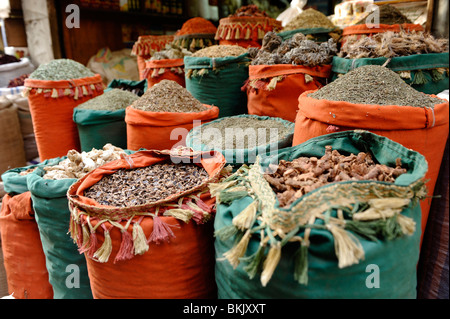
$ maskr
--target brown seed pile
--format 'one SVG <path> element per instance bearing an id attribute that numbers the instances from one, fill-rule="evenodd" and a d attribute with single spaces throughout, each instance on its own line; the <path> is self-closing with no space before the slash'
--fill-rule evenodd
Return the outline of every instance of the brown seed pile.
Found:
<path id="1" fill-rule="evenodd" d="M 264 36 L 261 49 L 255 48 L 249 48 L 249 54 L 252 59 L 252 65 L 262 65 L 285 64 L 312 66 L 331 64 L 333 57 L 337 54 L 338 50 L 336 42 L 330 38 L 327 42 L 319 43 L 308 39 L 304 34 L 300 33 L 295 34 L 293 37 L 284 41 L 275 32 L 269 32 Z"/>
<path id="2" fill-rule="evenodd" d="M 348 39 L 342 46 L 338 56 L 349 59 L 370 58 L 384 57 L 388 58 L 413 55 L 417 54 L 436 53 L 448 52 L 449 48 L 449 43 L 448 39 L 438 39 L 429 33 L 419 32 L 408 32 L 404 31 L 398 32 L 386 31 L 388 32 L 379 33 L 369 37 L 363 37 L 359 39 Z"/>
<path id="3" fill-rule="evenodd" d="M 147 204 L 164 199 L 172 195 L 177 194 L 198 186 L 208 178 L 208 174 L 205 169 L 193 164 L 177 164 L 165 163 L 163 164 L 157 164 L 146 167 L 128 170 L 124 169 L 119 170 L 113 174 L 104 176 L 100 181 L 86 190 L 83 196 L 96 200 L 99 204 L 120 207 L 129 207 Z"/>
<path id="4" fill-rule="evenodd" d="M 169 80 L 162 80 L 162 81 L 154 85 L 150 88 L 138 99 L 130 106 L 133 108 L 146 111 L 157 112 L 180 112 L 185 113 L 200 112 L 207 109 L 203 104 L 192 96 L 190 92 L 176 82 Z"/>
<path id="5" fill-rule="evenodd" d="M 321 12 L 311 8 L 310 8 L 303 11 L 291 20 L 283 29 L 283 31 L 287 31 L 299 29 L 321 28 L 325 28 L 330 29 L 335 28 L 335 26 L 331 20 L 327 16 Z"/>
<path id="6" fill-rule="evenodd" d="M 220 58 L 225 57 L 232 56 L 236 57 L 246 53 L 247 51 L 246 49 L 240 46 L 236 45 L 212 45 L 214 46 L 207 47 L 200 50 L 191 55 L 194 57 L 199 57 Z"/>
<path id="7" fill-rule="evenodd" d="M 376 9 L 379 9 L 379 23 L 382 24 L 386 24 L 390 25 L 397 24 L 403 24 L 405 23 L 410 24 L 412 23 L 406 16 L 402 14 L 400 10 L 393 6 L 388 4 L 387 4 L 379 6 L 380 7 Z M 369 14 L 356 23 L 356 25 L 365 24 L 367 16 L 371 14 L 372 13 L 367 13 Z"/>
<path id="8" fill-rule="evenodd" d="M 408 84 L 395 72 L 385 67 L 376 65 L 365 65 L 357 68 L 345 74 L 316 91 L 307 96 L 317 99 L 323 99 L 333 101 L 343 101 L 356 104 L 387 105 L 422 107 L 427 107 L 434 108 L 434 104 L 441 104 L 442 100 L 423 93 L 416 90 Z"/>
<path id="9" fill-rule="evenodd" d="M 407 172 L 407 169 L 401 167 L 401 159 L 397 158 L 395 168 L 375 163 L 369 153 L 361 152 L 357 155 L 351 154 L 348 156 L 341 155 L 337 150 L 332 150 L 332 146 L 325 146 L 325 155 L 319 159 L 316 157 L 301 157 L 293 160 L 292 162 L 281 160 L 278 166 L 271 168 L 273 172 L 264 174 L 265 178 L 275 192 L 279 202 L 280 206 L 284 207 L 288 206 L 297 199 L 310 192 L 320 187 L 330 183 L 344 181 L 357 181 L 366 180 L 375 181 L 394 182 L 397 177 Z"/>
<path id="10" fill-rule="evenodd" d="M 230 15 L 230 17 L 240 17 L 244 16 L 257 17 L 268 17 L 268 16 L 266 12 L 259 9 L 257 5 L 253 4 L 243 6 L 236 10 L 234 14 Z"/>

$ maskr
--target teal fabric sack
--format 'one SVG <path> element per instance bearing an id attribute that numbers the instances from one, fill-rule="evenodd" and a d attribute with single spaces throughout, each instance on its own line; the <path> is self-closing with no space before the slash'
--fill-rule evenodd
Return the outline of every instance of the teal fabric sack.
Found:
<path id="1" fill-rule="evenodd" d="M 184 60 L 186 88 L 195 98 L 204 104 L 213 105 L 219 107 L 219 117 L 238 115 L 247 113 L 247 94 L 240 89 L 248 78 L 248 67 L 250 60 L 247 52 L 237 57 L 214 58 L 185 56 Z"/>
<path id="2" fill-rule="evenodd" d="M 279 118 L 264 116 L 250 115 L 244 114 L 231 117 L 234 118 L 242 118 L 240 117 L 255 118 L 263 121 L 269 119 L 278 121 L 282 123 L 289 129 L 289 133 L 282 137 L 277 141 L 273 143 L 244 149 L 213 149 L 220 152 L 224 155 L 224 156 L 228 164 L 235 165 L 254 163 L 257 155 L 265 154 L 272 151 L 281 150 L 292 145 L 292 142 L 295 126 L 292 122 Z M 206 151 L 213 150 L 209 146 L 201 143 L 201 132 L 212 124 L 217 123 L 224 120 L 224 118 L 220 118 L 193 128 L 186 137 L 186 146 L 198 151 Z M 249 128 L 244 127 L 243 132 L 245 137 L 245 130 Z"/>
<path id="3" fill-rule="evenodd" d="M 266 298 L 297 299 L 404 299 L 416 299 L 417 265 L 419 256 L 421 211 L 419 201 L 426 196 L 423 179 L 428 168 L 426 160 L 422 155 L 384 137 L 363 131 L 346 131 L 314 138 L 302 144 L 265 156 L 249 167 L 243 166 L 235 173 L 220 183 L 212 184 L 210 188 L 217 201 L 217 211 L 215 220 L 216 278 L 219 299 L 262 299 Z M 299 157 L 323 157 L 327 144 L 345 155 L 369 151 L 377 162 L 395 167 L 395 158 L 400 157 L 407 172 L 396 179 L 395 183 L 367 181 L 346 181 L 325 185 L 299 198 L 286 208 L 280 207 L 274 193 L 262 174 L 273 164 L 277 164 L 281 160 L 291 161 Z M 374 214 L 371 219 L 364 220 L 359 217 Z"/>
<path id="4" fill-rule="evenodd" d="M 53 165 L 57 164 L 60 160 L 60 158 L 55 158 L 53 159 L 49 159 L 39 163 L 40 164 L 35 164 L 11 169 L 5 172 L 1 176 L 2 180 L 4 184 L 4 188 L 5 192 L 13 196 L 21 194 L 28 191 L 27 180 L 27 175 L 20 175 L 25 171 L 34 169 L 38 167 L 43 167 L 47 165 Z"/>
<path id="5" fill-rule="evenodd" d="M 445 90 L 449 89 L 449 52 L 439 53 L 420 54 L 401 57 L 393 57 L 385 66 L 400 75 L 403 80 L 417 90 L 427 94 L 437 94 Z M 343 75 L 356 68 L 366 65 L 384 65 L 389 59 L 382 57 L 376 58 L 347 59 L 334 56 L 332 64 L 332 80 L 335 80 L 339 75 Z"/>
<path id="6" fill-rule="evenodd" d="M 125 149 L 127 146 L 127 138 L 125 116 L 125 109 L 122 109 L 114 111 L 103 110 L 81 109 L 75 107 L 73 115 L 73 120 L 77 125 L 81 147 L 81 151 L 90 151 L 94 148 L 98 149 L 102 149 L 105 144 L 110 143 L 115 146 Z"/>
<path id="7" fill-rule="evenodd" d="M 66 196 L 67 190 L 77 179 L 69 179 L 53 180 L 43 179 L 44 172 L 43 168 L 39 168 L 35 171 L 27 176 L 27 184 L 31 194 L 36 221 L 38 226 L 44 253 L 46 257 L 46 264 L 49 275 L 49 281 L 53 288 L 54 294 L 54 299 L 92 299 L 92 294 L 84 255 L 78 252 L 78 248 L 69 235 L 70 213 L 68 205 L 68 200 Z"/>

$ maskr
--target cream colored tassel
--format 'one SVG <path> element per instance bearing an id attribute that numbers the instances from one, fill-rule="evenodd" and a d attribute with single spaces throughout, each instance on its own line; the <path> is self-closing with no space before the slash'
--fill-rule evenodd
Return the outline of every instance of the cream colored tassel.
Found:
<path id="1" fill-rule="evenodd" d="M 238 244 L 237 244 L 227 252 L 223 253 L 223 255 L 230 263 L 234 269 L 238 266 L 240 262 L 239 258 L 243 257 L 245 254 L 251 235 L 250 230 L 247 230 L 247 231 L 243 236 L 239 242 Z"/>
<path id="2" fill-rule="evenodd" d="M 280 242 L 276 242 L 276 244 L 272 245 L 271 246 L 266 259 L 265 260 L 263 264 L 263 269 L 260 280 L 263 287 L 265 287 L 270 280 L 280 260 L 281 256 L 281 246 Z"/>
<path id="3" fill-rule="evenodd" d="M 336 225 L 328 224 L 327 227 L 332 234 L 334 239 L 335 252 L 338 259 L 338 267 L 343 268 L 359 263 L 360 259 L 364 259 L 364 251 L 361 244 L 356 237 L 342 228 Z"/>

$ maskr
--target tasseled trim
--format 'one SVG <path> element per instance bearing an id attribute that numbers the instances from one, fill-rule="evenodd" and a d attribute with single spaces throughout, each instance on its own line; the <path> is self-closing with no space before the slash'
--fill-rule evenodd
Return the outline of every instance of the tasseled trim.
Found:
<path id="1" fill-rule="evenodd" d="M 76 100 L 85 96 L 92 96 L 94 93 L 94 91 L 103 92 L 104 88 L 103 83 L 97 83 L 93 84 L 89 84 L 81 86 L 75 87 L 55 89 L 57 88 L 47 89 L 26 87 L 23 89 L 22 94 L 23 97 L 27 97 L 32 94 L 43 94 L 47 98 L 58 98 L 66 96 L 69 96 Z"/>
<path id="2" fill-rule="evenodd" d="M 159 36 L 141 36 L 134 44 L 130 55 L 137 56 L 151 56 L 156 52 L 160 51 L 165 48 L 166 45 L 174 40 L 175 35 L 163 35 Z"/>
<path id="3" fill-rule="evenodd" d="M 152 211 L 134 215 L 127 219 L 118 220 L 100 219 L 97 217 L 90 216 L 80 208 L 69 205 L 71 215 L 69 232 L 80 253 L 84 253 L 87 257 L 100 262 L 108 262 L 112 249 L 112 242 L 110 236 L 110 232 L 113 227 L 118 228 L 121 233 L 121 243 L 118 251 L 114 259 L 114 263 L 131 259 L 136 255 L 141 255 L 147 252 L 152 244 L 157 244 L 170 243 L 170 239 L 176 237 L 173 228 L 179 228 L 180 224 L 170 224 L 163 221 L 162 216 L 171 217 L 188 224 L 192 219 L 195 223 L 200 225 L 210 221 L 215 212 L 215 208 L 211 205 L 206 204 L 200 197 L 201 191 L 196 195 L 190 195 L 179 199 L 177 203 L 165 204 L 155 207 Z M 153 218 L 153 229 L 147 239 L 141 224 L 144 218 Z M 103 229 L 104 241 L 99 248 L 98 239 L 100 229 Z M 111 224 L 109 228 L 105 227 L 107 223 Z"/>
<path id="4" fill-rule="evenodd" d="M 244 84 L 241 88 L 242 91 L 246 91 L 249 90 L 252 92 L 259 90 L 271 91 L 275 89 L 278 83 L 284 80 L 287 76 L 285 75 L 279 75 L 281 76 L 270 77 L 272 78 L 251 79 L 253 80 L 247 79 L 244 83 Z"/>
<path id="5" fill-rule="evenodd" d="M 184 67 L 172 67 L 170 68 L 146 68 L 143 72 L 144 79 L 145 78 L 149 78 L 147 77 L 155 78 L 159 77 L 163 75 L 167 72 L 169 72 L 182 76 L 184 76 Z"/>
<path id="6" fill-rule="evenodd" d="M 279 29 L 281 29 L 281 23 L 273 19 L 265 18 L 257 19 L 253 18 L 246 21 L 246 19 L 238 19 L 234 22 L 233 19 L 221 19 L 215 37 L 216 40 L 254 40 L 252 41 L 262 40 L 267 32 L 272 31 L 276 32 Z"/>

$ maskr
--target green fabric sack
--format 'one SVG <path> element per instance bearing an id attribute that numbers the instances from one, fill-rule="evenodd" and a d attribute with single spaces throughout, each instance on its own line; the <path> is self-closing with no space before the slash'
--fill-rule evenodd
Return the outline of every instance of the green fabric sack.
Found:
<path id="1" fill-rule="evenodd" d="M 393 71 L 398 73 L 403 80 L 417 90 L 427 94 L 437 94 L 445 90 L 449 89 L 449 52 L 439 53 L 420 54 L 401 57 L 393 57 L 385 66 Z M 376 58 L 347 59 L 334 56 L 332 64 L 332 78 L 333 82 L 339 76 L 345 74 L 354 69 L 366 65 L 384 65 L 389 59 L 382 57 Z"/>
<path id="2" fill-rule="evenodd" d="M 73 114 L 73 120 L 77 125 L 81 147 L 81 151 L 90 151 L 94 148 L 98 149 L 102 149 L 105 144 L 110 143 L 115 146 L 125 149 L 127 146 L 127 138 L 125 116 L 125 109 L 115 110 L 117 111 L 102 110 L 82 109 L 75 107 Z"/>
<path id="3" fill-rule="evenodd" d="M 233 118 L 242 118 L 240 117 L 255 118 L 261 120 L 267 120 L 269 119 L 278 121 L 282 123 L 289 129 L 290 133 L 282 137 L 276 142 L 251 148 L 243 149 L 213 149 L 220 152 L 224 155 L 224 156 L 228 164 L 235 165 L 254 163 L 257 155 L 264 154 L 272 151 L 281 150 L 292 145 L 292 141 L 294 132 L 295 124 L 280 118 L 244 114 L 233 116 Z M 212 124 L 222 121 L 229 117 L 225 117 L 201 125 L 193 128 L 186 137 L 186 146 L 198 151 L 206 151 L 213 150 L 209 146 L 201 143 L 201 131 L 203 130 Z M 243 128 L 245 137 L 245 128 Z"/>
<path id="4" fill-rule="evenodd" d="M 424 177 L 428 168 L 426 160 L 422 155 L 384 137 L 360 130 L 334 133 L 318 137 L 280 152 L 263 156 L 254 165 L 241 167 L 235 173 L 219 183 L 210 185 L 210 189 L 217 202 L 217 211 L 215 219 L 216 280 L 219 299 L 305 298 L 320 299 L 391 299 L 416 298 L 417 273 L 416 268 L 419 257 L 421 212 L 419 201 L 425 197 Z M 279 207 L 275 194 L 262 175 L 270 166 L 282 160 L 290 161 L 301 156 L 323 156 L 326 145 L 330 145 L 344 155 L 370 152 L 377 162 L 395 167 L 395 158 L 400 157 L 408 172 L 398 177 L 394 183 L 367 181 L 344 181 L 323 186 L 301 197 L 286 208 Z M 374 214 L 368 221 L 360 218 L 370 213 Z"/>
<path id="5" fill-rule="evenodd" d="M 185 56 L 184 61 L 186 88 L 196 99 L 205 104 L 218 106 L 219 110 L 219 118 L 222 117 L 247 113 L 247 94 L 240 89 L 248 78 L 248 67 L 250 60 L 247 52 L 237 57 L 214 58 Z"/>
<path id="6" fill-rule="evenodd" d="M 70 213 L 66 194 L 69 188 L 77 179 L 69 179 L 53 180 L 43 179 L 44 171 L 42 167 L 39 168 L 27 176 L 27 184 L 30 191 L 44 253 L 46 257 L 46 264 L 49 275 L 49 281 L 53 288 L 54 294 L 54 299 L 93 299 L 84 255 L 78 252 L 78 248 L 71 238 L 68 233 L 70 221 Z M 66 157 L 62 157 L 61 161 Z"/>
<path id="7" fill-rule="evenodd" d="M 148 87 L 148 83 L 146 79 L 140 81 L 136 81 L 124 79 L 113 79 L 108 85 L 106 89 L 105 88 L 105 92 L 115 88 L 119 88 L 126 89 L 138 95 L 139 97 L 143 95 L 146 91 Z"/>
<path id="8" fill-rule="evenodd" d="M 55 158 L 53 159 L 49 159 L 39 163 L 22 167 L 14 168 L 7 171 L 2 174 L 1 177 L 4 184 L 4 188 L 5 192 L 13 196 L 21 194 L 28 191 L 27 180 L 27 175 L 20 175 L 20 173 L 24 172 L 30 169 L 33 169 L 37 167 L 43 167 L 49 165 L 54 165 L 60 162 L 60 158 Z"/>
<path id="9" fill-rule="evenodd" d="M 329 40 L 327 39 L 334 38 L 337 40 L 341 32 L 338 28 L 303 28 L 301 29 L 297 29 L 293 30 L 283 31 L 277 34 L 277 35 L 281 37 L 284 41 L 291 38 L 298 33 L 302 33 L 308 37 L 308 38 L 317 42 L 325 42 Z"/>

